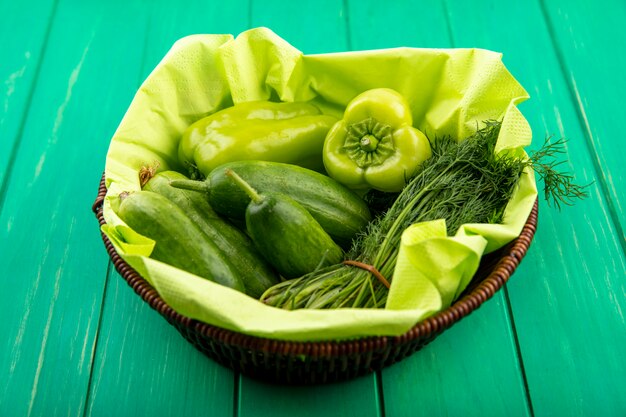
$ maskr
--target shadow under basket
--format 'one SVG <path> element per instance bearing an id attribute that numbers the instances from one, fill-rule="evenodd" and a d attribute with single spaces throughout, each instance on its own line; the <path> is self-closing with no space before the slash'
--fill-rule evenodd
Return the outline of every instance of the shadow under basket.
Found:
<path id="1" fill-rule="evenodd" d="M 535 234 L 538 212 L 538 204 L 536 200 L 533 208 L 519 237 L 501 249 L 483 257 L 479 269 L 465 292 L 448 308 L 418 323 L 403 335 L 370 337 L 346 341 L 301 342 L 283 341 L 251 336 L 217 327 L 185 317 L 172 309 L 159 295 L 151 285 L 120 257 L 107 237 L 102 233 L 102 238 L 115 268 L 140 297 L 157 311 L 187 339 L 193 346 L 218 363 L 247 376 L 265 381 L 284 384 L 313 384 L 343 381 L 380 370 L 403 359 L 417 351 L 489 299 L 507 282 L 525 255 Z M 102 205 L 107 191 L 103 175 L 93 210 L 100 224 L 104 224 Z"/>

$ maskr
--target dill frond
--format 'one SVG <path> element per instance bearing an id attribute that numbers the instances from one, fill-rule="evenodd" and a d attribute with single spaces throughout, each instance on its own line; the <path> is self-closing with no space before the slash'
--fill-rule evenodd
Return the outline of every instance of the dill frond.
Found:
<path id="1" fill-rule="evenodd" d="M 411 178 L 400 194 L 372 192 L 365 196 L 366 201 L 374 203 L 378 214 L 365 230 L 355 238 L 346 258 L 371 265 L 391 281 L 399 250 L 402 232 L 412 224 L 445 218 L 448 234 L 453 236 L 462 225 L 468 223 L 498 223 L 502 221 L 505 208 L 515 191 L 525 168 L 531 166 L 544 181 L 546 198 L 552 197 L 557 205 L 570 203 L 576 198 L 585 197 L 585 187 L 574 184 L 572 175 L 559 172 L 556 168 L 562 163 L 547 159 L 563 153 L 563 141 L 547 142 L 528 159 L 504 152 L 496 155 L 494 151 L 501 125 L 499 121 L 489 120 L 471 136 L 461 141 L 445 136 L 431 140 L 432 156 L 422 164 L 417 174 Z M 269 289 L 260 299 L 269 305 L 290 309 L 299 308 L 383 307 L 389 290 L 368 272 L 358 268 L 340 264 L 277 285 Z"/>
<path id="2" fill-rule="evenodd" d="M 563 138 L 553 141 L 551 136 L 547 136 L 544 141 L 543 145 L 537 150 L 531 153 L 530 158 L 531 165 L 533 169 L 544 183 L 544 197 L 548 204 L 554 203 L 555 207 L 560 210 L 562 204 L 570 206 L 578 199 L 582 199 L 588 196 L 588 189 L 593 183 L 583 185 L 575 184 L 574 177 L 571 173 L 559 171 L 559 167 L 567 161 L 563 160 L 558 161 L 554 158 L 566 152 L 565 147 L 567 140 Z"/>

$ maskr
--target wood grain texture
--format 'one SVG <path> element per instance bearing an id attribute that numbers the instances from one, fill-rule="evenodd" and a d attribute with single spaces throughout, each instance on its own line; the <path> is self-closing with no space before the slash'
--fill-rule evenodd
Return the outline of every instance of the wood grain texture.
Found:
<path id="1" fill-rule="evenodd" d="M 17 147 L 25 116 L 34 87 L 34 83 L 39 67 L 43 50 L 54 10 L 55 2 L 51 0 L 40 2 L 39 6 L 33 10 L 22 7 L 18 1 L 0 1 L 0 49 L 1 53 L 0 68 L 0 203 L 1 205 L 3 185 Z"/>
<path id="2" fill-rule="evenodd" d="M 200 353 L 171 326 L 136 295 L 115 271 L 108 276 L 109 285 L 105 295 L 101 329 L 97 347 L 86 415 L 101 416 L 118 415 L 125 416 L 168 415 L 202 416 L 206 415 L 233 416 L 236 375 L 230 370 L 222 367 Z M 177 40 L 188 35 L 204 33 L 238 33 L 247 28 L 245 19 L 240 19 L 241 10 L 247 8 L 247 2 L 210 3 L 198 1 L 177 4 L 165 1 L 151 2 L 144 12 L 146 21 L 145 32 L 139 43 L 122 38 L 117 42 L 131 42 L 129 46 L 141 60 L 127 70 L 134 81 L 133 93 Z M 121 104 L 128 106 L 130 101 Z"/>
<path id="3" fill-rule="evenodd" d="M 233 416 L 235 376 L 232 371 L 218 365 L 193 348 L 179 333 L 135 293 L 117 273 L 112 273 L 108 286 L 95 358 L 86 415 L 91 416 L 183 416 Z"/>
<path id="4" fill-rule="evenodd" d="M 447 48 L 451 46 L 448 25 L 443 2 L 426 2 L 407 0 L 392 0 L 388 3 L 369 1 L 348 1 L 349 8 L 347 13 L 349 24 L 349 32 L 353 50 L 364 50 L 403 47 Z"/>
<path id="5" fill-rule="evenodd" d="M 1 415 L 82 415 L 91 367 L 91 360 L 101 306 L 107 259 L 90 209 L 102 169 L 107 142 L 98 138 L 110 136 L 124 110 L 119 100 L 131 94 L 134 87 L 123 74 L 134 56 L 129 44 L 116 42 L 115 33 L 124 33 L 128 40 L 140 35 L 141 26 L 133 10 L 133 2 L 107 3 L 107 7 L 66 2 L 59 4 L 49 37 L 36 89 L 26 118 L 0 218 L 0 252 L 3 256 L 0 268 L 1 293 L 0 308 L 2 316 L 3 352 L 9 353 L 0 358 L 0 374 L 4 376 L 0 393 Z"/>
<path id="6" fill-rule="evenodd" d="M 379 400 L 375 375 L 369 375 L 358 379 L 326 386 L 315 386 L 306 388 L 266 385 L 247 378 L 240 378 L 238 416 L 313 416 L 377 416 L 380 410 L 378 406 Z M 319 2 L 293 2 L 271 1 L 259 2 L 252 0 L 250 23 L 252 27 L 267 26 L 295 47 L 307 54 L 339 51 L 348 49 L 346 13 L 343 2 L 336 0 L 326 0 Z"/>
<path id="7" fill-rule="evenodd" d="M 626 408 L 623 394 L 626 371 L 626 358 L 621 347 L 626 343 L 624 316 L 626 300 L 623 296 L 626 264 L 601 185 L 601 179 L 585 141 L 585 133 L 566 80 L 539 3 L 518 1 L 503 3 L 483 0 L 470 7 L 450 2 L 449 7 L 453 34 L 459 46 L 477 46 L 502 51 L 508 67 L 530 93 L 532 99 L 520 106 L 534 130 L 535 149 L 548 134 L 569 138 L 564 169 L 572 171 L 581 183 L 595 181 L 589 198 L 559 212 L 541 201 L 538 232 L 527 256 L 516 275 L 521 275 L 523 279 L 513 279 L 508 287 L 534 414 L 538 416 L 551 415 L 624 415 Z M 520 34 L 525 34 L 525 42 L 520 42 Z M 596 100 L 602 102 L 602 96 L 599 91 Z M 568 27 L 559 27 L 559 31 L 569 31 Z M 594 50 L 586 50 L 585 54 L 594 54 Z"/>
<path id="8" fill-rule="evenodd" d="M 249 21 L 251 27 L 257 27 L 264 26 L 269 28 L 296 48 L 306 54 L 323 53 L 345 51 L 350 48 L 346 25 L 347 18 L 344 3 L 340 0 L 328 0 L 293 2 L 288 2 L 281 0 L 267 0 L 261 1 L 251 0 Z"/>
<path id="9" fill-rule="evenodd" d="M 626 63 L 623 52 L 626 48 L 626 33 L 623 23 L 626 19 L 626 5 L 623 1 L 613 0 L 603 1 L 601 5 L 586 1 L 577 0 L 565 2 L 542 1 L 550 33 L 555 40 L 564 78 L 567 82 L 570 91 L 571 101 L 575 103 L 578 114 L 591 155 L 592 161 L 599 172 L 598 185 L 608 198 L 607 205 L 611 219 L 615 222 L 616 232 L 620 235 L 622 248 L 626 253 L 626 167 L 624 163 L 623 129 L 621 125 L 623 111 L 622 104 L 626 95 L 626 81 L 621 73 Z"/>
<path id="10" fill-rule="evenodd" d="M 526 400 L 525 389 L 515 351 L 515 342 L 507 312 L 506 299 L 500 295 L 485 303 L 476 311 L 445 332 L 429 345 L 406 360 L 383 371 L 383 387 L 386 416 L 437 416 L 441 415 L 460 416 L 527 416 L 532 415 Z M 522 281 L 526 278 L 517 273 L 510 279 Z"/>
<path id="11" fill-rule="evenodd" d="M 402 362 L 381 373 L 386 416 L 448 415 L 528 415 L 524 383 L 520 370 L 514 341 L 507 312 L 507 303 L 502 291 L 476 312 L 446 332 L 424 349 Z M 445 7 L 440 3 L 427 6 L 415 2 L 395 1 L 392 9 L 378 2 L 354 2 L 349 11 L 353 43 L 362 49 L 383 48 L 387 40 L 390 46 L 433 47 L 453 47 Z M 525 280 L 515 273 L 513 280 Z M 498 396 L 488 395 L 493 391 L 498 392 Z"/>
<path id="12" fill-rule="evenodd" d="M 193 0 L 178 4 L 165 0 L 158 0 L 154 1 L 146 1 L 144 6 L 148 14 L 148 23 L 141 76 L 143 81 L 164 56 L 176 41 L 186 36 L 198 34 L 230 34 L 234 36 L 249 28 L 248 13 L 250 0 L 234 0 L 225 2 Z"/>
<path id="13" fill-rule="evenodd" d="M 307 387 L 270 385 L 243 377 L 241 379 L 238 410 L 238 416 L 287 416 L 310 417 L 322 416 L 335 417 L 359 417 L 380 416 L 382 411 L 375 378 L 371 376 L 365 376 L 346 382 Z"/>
<path id="14" fill-rule="evenodd" d="M 166 415 L 197 416 L 388 416 L 451 415 L 626 416 L 626 354 L 626 300 L 625 179 L 620 124 L 621 103 L 626 87 L 620 71 L 624 64 L 626 5 L 617 0 L 599 2 L 531 0 L 459 2 L 326 0 L 295 2 L 277 0 L 191 1 L 178 4 L 164 0 L 111 0 L 107 2 L 83 2 L 75 0 L 41 0 L 31 4 L 0 0 L 0 318 L 0 416 Z M 419 352 L 380 373 L 344 383 L 312 387 L 272 386 L 237 375 L 202 355 L 142 301 L 111 268 L 90 208 L 95 196 L 110 139 L 140 84 L 177 39 L 194 33 L 237 33 L 265 25 L 306 54 L 394 47 L 481 47 L 503 52 L 504 62 L 532 97 L 520 106 L 534 130 L 536 149 L 546 134 L 568 137 L 565 169 L 573 171 L 581 183 L 594 181 L 589 198 L 559 212 L 541 201 L 538 231 L 529 252 L 505 290 Z"/>

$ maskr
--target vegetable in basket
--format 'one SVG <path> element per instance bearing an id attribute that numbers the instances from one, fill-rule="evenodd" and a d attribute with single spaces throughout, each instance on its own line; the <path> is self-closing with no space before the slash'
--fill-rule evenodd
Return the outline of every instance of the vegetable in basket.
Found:
<path id="1" fill-rule="evenodd" d="M 131 193 L 124 193 L 120 195 L 121 201 L 118 212 L 119 217 L 136 232 L 155 241 L 155 245 L 150 257 L 228 287 L 245 293 L 245 286 L 237 271 L 226 255 L 187 215 L 182 209 L 162 195 L 149 191 L 144 190 Z"/>
<path id="2" fill-rule="evenodd" d="M 323 158 L 325 168 L 330 176 L 352 189 L 374 189 L 390 192 L 399 192 L 405 185 L 407 179 L 413 176 L 418 166 L 431 155 L 430 147 L 426 136 L 420 131 L 412 126 L 412 116 L 410 107 L 404 98 L 394 90 L 383 88 L 376 88 L 364 92 L 355 97 L 347 106 L 343 118 L 332 127 L 324 143 Z"/>
<path id="3" fill-rule="evenodd" d="M 261 298 L 266 304 L 287 309 L 307 308 L 384 307 L 389 290 L 379 278 L 391 280 L 398 255 L 402 233 L 411 224 L 445 218 L 448 235 L 454 235 L 460 226 L 467 223 L 497 223 L 502 220 L 505 208 L 517 186 L 519 178 L 527 167 L 531 168 L 543 178 L 546 195 L 552 197 L 557 204 L 561 202 L 568 203 L 574 199 L 586 196 L 585 187 L 574 184 L 570 175 L 560 173 L 554 169 L 558 163 L 544 162 L 545 158 L 561 152 L 558 146 L 563 143 L 546 144 L 529 158 L 504 152 L 496 155 L 494 151 L 501 124 L 496 121 L 488 121 L 485 126 L 468 138 L 460 142 L 450 137 L 442 137 L 432 141 L 432 156 L 421 165 L 419 170 L 399 195 L 388 194 L 391 205 L 371 223 L 366 231 L 355 242 L 347 257 L 351 265 L 339 264 L 278 284 L 267 291 Z M 378 199 L 385 198 L 378 193 L 372 192 Z"/>
<path id="4" fill-rule="evenodd" d="M 171 186 L 204 192 L 211 207 L 221 215 L 238 220 L 244 220 L 246 210 L 251 198 L 226 175 L 227 169 L 232 169 L 254 188 L 260 192 L 270 191 L 282 193 L 289 196 L 306 208 L 328 234 L 343 247 L 349 247 L 353 238 L 366 227 L 372 217 L 367 205 L 362 198 L 329 177 L 314 171 L 290 164 L 262 161 L 238 161 L 224 164 L 211 171 L 204 181 L 186 180 L 188 181 L 174 180 Z"/>
<path id="5" fill-rule="evenodd" d="M 259 250 L 271 264 L 275 266 L 282 276 L 291 278 L 311 272 L 319 267 L 334 264 L 340 261 L 343 256 L 343 251 L 331 238 L 305 208 L 297 202 L 286 195 L 274 192 L 259 193 L 231 169 L 227 169 L 226 173 L 250 198 L 245 215 L 246 229 Z"/>
<path id="6" fill-rule="evenodd" d="M 322 154 L 323 143 L 328 131 L 336 121 L 334 117 L 322 114 L 318 108 L 311 104 L 303 102 L 284 102 L 255 101 L 237 104 L 201 119 L 192 124 L 184 133 L 179 144 L 179 161 L 186 167 L 193 178 L 206 176 L 218 166 L 224 163 L 239 160 L 264 160 L 291 163 L 318 170 L 323 169 Z"/>
<path id="7" fill-rule="evenodd" d="M 246 294 L 256 298 L 260 297 L 265 290 L 280 281 L 278 275 L 257 250 L 249 237 L 237 227 L 214 212 L 204 197 L 196 192 L 175 188 L 170 185 L 170 181 L 188 179 L 183 174 L 172 171 L 164 171 L 157 173 L 150 173 L 148 167 L 139 175 L 145 179 L 143 190 L 155 192 L 162 195 L 182 209 L 185 213 L 215 244 L 228 260 L 244 284 Z"/>

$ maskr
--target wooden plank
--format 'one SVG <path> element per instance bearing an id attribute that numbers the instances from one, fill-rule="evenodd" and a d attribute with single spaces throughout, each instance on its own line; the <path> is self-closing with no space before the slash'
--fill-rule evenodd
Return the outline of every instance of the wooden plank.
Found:
<path id="1" fill-rule="evenodd" d="M 560 1 L 542 2 L 547 14 L 548 28 L 557 42 L 557 50 L 572 97 L 575 102 L 594 165 L 603 172 L 598 179 L 598 185 L 606 195 L 609 214 L 615 223 L 621 238 L 622 249 L 626 251 L 626 167 L 623 162 L 623 153 L 614 151 L 623 147 L 623 130 L 620 125 L 621 119 L 616 122 L 615 115 L 622 113 L 622 104 L 626 91 L 626 81 L 620 73 L 626 62 L 623 52 L 626 48 L 626 34 L 623 28 L 626 20 L 626 6 L 623 1 L 611 0 L 602 2 L 601 6 L 592 2 L 578 0 L 565 2 Z"/>
<path id="2" fill-rule="evenodd" d="M 327 0 L 296 2 L 287 2 L 279 0 L 268 0 L 263 2 L 251 1 L 250 18 L 250 27 L 257 27 L 264 26 L 269 28 L 302 52 L 308 54 L 345 51 L 350 48 L 346 25 L 346 12 L 343 2 L 339 0 Z"/>
<path id="3" fill-rule="evenodd" d="M 37 72 L 41 59 L 42 51 L 54 9 L 54 1 L 50 0 L 41 2 L 36 8 L 26 8 L 18 2 L 10 1 L 0 1 L 0 42 L 2 54 L 2 61 L 0 65 L 0 133 L 0 188 L 1 195 L 6 176 L 14 154 L 17 150 L 18 140 L 23 123 L 25 112 L 28 106 Z M 3 199 L 0 195 L 0 204 Z"/>
<path id="4" fill-rule="evenodd" d="M 3 354 L 0 358 L 0 372 L 3 382 L 0 387 L 0 415 L 83 415 L 106 273 L 107 260 L 91 208 L 98 186 L 107 145 L 106 138 L 111 135 L 124 111 L 124 104 L 132 95 L 137 72 L 127 78 L 128 70 L 139 66 L 132 44 L 142 39 L 145 25 L 136 1 L 109 2 L 111 9 L 95 3 L 62 2 L 58 7 L 49 37 L 39 77 L 20 140 L 0 217 L 0 265 L 0 311 Z"/>
<path id="5" fill-rule="evenodd" d="M 507 312 L 507 303 L 502 291 L 477 311 L 438 338 L 424 349 L 402 362 L 382 372 L 382 387 L 384 394 L 385 411 L 387 416 L 450 415 L 529 415 L 524 385 L 519 367 L 514 340 Z M 363 49 L 385 47 L 387 38 L 390 46 L 433 47 L 452 47 L 445 8 L 439 3 L 425 7 L 414 2 L 396 1 L 391 15 L 388 6 L 375 2 L 358 2 L 350 10 L 350 21 L 354 28 L 353 43 Z M 374 30 L 360 30 L 363 26 Z M 515 276 L 513 280 L 526 278 Z"/>
<path id="6" fill-rule="evenodd" d="M 267 384 L 243 377 L 241 377 L 238 416 L 282 416 L 315 417 L 319 416 L 342 417 L 379 416 L 381 409 L 375 379 L 371 376 L 365 376 L 346 382 L 314 386 L 288 386 Z"/>
<path id="7" fill-rule="evenodd" d="M 496 296 L 425 347 L 407 359 L 383 371 L 383 386 L 386 416 L 432 416 L 437 415 L 490 416 L 525 416 L 532 415 L 527 404 L 523 382 L 517 362 L 514 337 L 506 309 L 506 299 L 502 295 Z M 525 277 L 516 275 L 513 279 L 522 281 Z"/>
<path id="8" fill-rule="evenodd" d="M 239 417 L 282 416 L 375 416 L 379 415 L 380 407 L 375 375 L 370 375 L 354 380 L 330 385 L 314 386 L 305 388 L 263 384 L 244 377 L 240 379 L 238 413 Z M 346 32 L 346 12 L 341 1 L 326 0 L 319 2 L 283 2 L 277 0 L 260 3 L 252 1 L 251 26 L 267 26 L 294 46 L 306 54 L 345 51 L 348 47 Z"/>
<path id="9" fill-rule="evenodd" d="M 248 28 L 247 12 L 250 0 L 239 0 L 226 2 L 193 0 L 180 5 L 173 5 L 170 1 L 160 0 L 150 2 L 149 19 L 142 70 L 141 79 L 145 79 L 177 40 L 188 35 L 201 34 L 231 34 L 235 36 Z"/>
<path id="10" fill-rule="evenodd" d="M 533 97 L 521 107 L 535 131 L 535 149 L 548 133 L 569 138 L 566 169 L 573 171 L 580 182 L 595 181 L 590 198 L 558 212 L 541 201 L 539 227 L 535 240 L 528 255 L 508 287 L 534 415 L 624 415 L 626 408 L 623 392 L 626 361 L 622 348 L 626 342 L 624 327 L 624 281 L 626 262 L 613 226 L 594 161 L 596 155 L 590 155 L 581 126 L 586 126 L 586 122 L 580 119 L 558 59 L 539 2 L 512 1 L 505 3 L 482 1 L 468 6 L 459 4 L 449 5 L 453 34 L 459 46 L 480 46 L 504 52 L 505 62 Z M 603 90 L 587 97 L 590 103 L 611 103 Z M 594 49 L 580 44 L 580 54 L 589 54 L 589 60 L 602 59 Z M 600 159 L 616 146 L 598 149 Z M 565 33 L 575 29 L 560 25 L 556 31 Z M 590 130 L 607 128 L 590 124 Z M 594 28 L 602 31 L 600 24 Z"/>
<path id="11" fill-rule="evenodd" d="M 448 24 L 445 18 L 445 10 L 443 2 L 432 2 L 427 5 L 423 2 L 418 2 L 411 0 L 393 0 L 388 3 L 384 3 L 373 1 L 349 2 L 350 8 L 348 14 L 350 39 L 355 50 L 364 50 L 410 46 L 411 47 L 446 48 L 451 46 L 448 31 Z"/>
<path id="12" fill-rule="evenodd" d="M 117 273 L 113 272 L 109 277 L 109 285 L 105 296 L 101 330 L 94 361 L 94 368 L 87 414 L 109 416 L 113 410 L 124 410 L 125 415 L 175 415 L 196 416 L 206 415 L 209 409 L 213 415 L 233 415 L 236 375 L 230 370 L 222 367 L 200 353 L 173 328 L 135 294 Z M 135 69 L 133 90 L 138 88 L 139 84 L 162 58 L 175 41 L 185 36 L 200 33 L 229 33 L 236 34 L 246 28 L 238 17 L 246 2 L 207 2 L 196 1 L 177 4 L 162 1 L 153 3 L 146 12 L 148 21 L 145 46 L 142 41 L 132 46 L 136 54 L 142 56 L 141 68 Z M 141 78 L 136 78 L 137 70 L 141 73 Z"/>
<path id="13" fill-rule="evenodd" d="M 216 364 L 198 351 L 189 343 L 168 323 L 137 296 L 121 277 L 113 273 L 108 284 L 94 363 L 86 416 L 109 416 L 113 414 L 128 416 L 206 416 L 209 409 L 215 415 L 233 415 L 235 376 L 233 372 Z"/>

